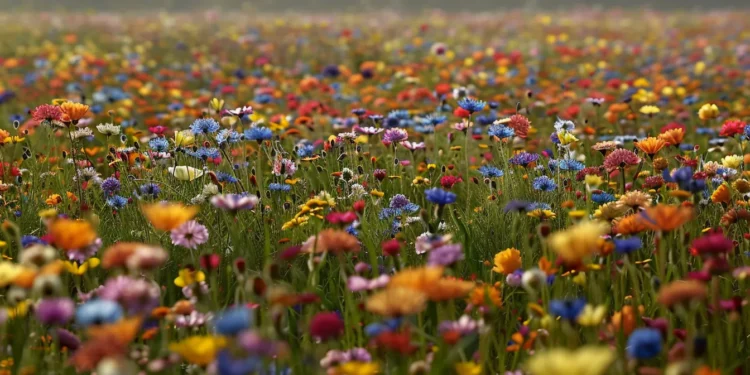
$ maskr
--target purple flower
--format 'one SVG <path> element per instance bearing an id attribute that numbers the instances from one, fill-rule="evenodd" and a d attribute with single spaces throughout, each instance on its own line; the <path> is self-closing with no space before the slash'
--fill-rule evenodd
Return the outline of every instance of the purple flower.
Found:
<path id="1" fill-rule="evenodd" d="M 75 311 L 75 304 L 70 298 L 50 298 L 41 300 L 36 307 L 35 314 L 37 318 L 42 324 L 49 325 L 64 325 L 71 319 Z"/>
<path id="2" fill-rule="evenodd" d="M 195 249 L 200 245 L 208 241 L 209 233 L 206 227 L 196 221 L 192 220 L 185 223 L 179 227 L 171 231 L 170 237 L 174 245 L 181 246 L 190 249 Z"/>
<path id="3" fill-rule="evenodd" d="M 538 154 L 525 152 L 522 152 L 510 158 L 510 163 L 516 165 L 521 165 L 525 167 L 530 164 L 538 160 L 539 156 Z"/>
<path id="4" fill-rule="evenodd" d="M 77 350 L 80 345 L 80 339 L 76 335 L 69 331 L 61 328 L 58 328 L 56 331 L 57 336 L 60 346 L 66 348 L 71 352 Z"/>
<path id="5" fill-rule="evenodd" d="M 383 143 L 390 145 L 391 143 L 404 141 L 408 138 L 408 134 L 406 130 L 399 128 L 393 128 L 385 131 L 383 138 Z"/>
<path id="6" fill-rule="evenodd" d="M 144 279 L 137 279 L 125 276 L 119 276 L 114 278 L 110 278 L 97 293 L 100 298 L 117 302 L 124 307 L 131 313 L 147 313 L 159 305 L 160 289 L 157 285 Z"/>
<path id="7" fill-rule="evenodd" d="M 207 321 L 213 317 L 210 313 L 206 314 L 193 310 L 189 315 L 178 315 L 175 320 L 176 326 L 185 328 L 185 327 L 189 328 L 198 327 L 205 325 Z"/>
<path id="8" fill-rule="evenodd" d="M 97 238 L 92 244 L 86 247 L 80 249 L 72 250 L 67 252 L 67 256 L 69 260 L 74 261 L 81 263 L 85 261 L 96 254 L 101 247 L 102 246 L 102 242 L 101 238 Z"/>
<path id="9" fill-rule="evenodd" d="M 101 185 L 102 190 L 106 196 L 110 196 L 115 194 L 120 191 L 121 185 L 118 179 L 113 177 L 109 177 L 102 182 Z"/>
<path id="10" fill-rule="evenodd" d="M 259 199 L 257 196 L 249 194 L 248 195 L 236 194 L 224 194 L 220 195 L 216 195 L 211 198 L 211 204 L 220 209 L 235 213 L 241 210 L 252 210 L 259 203 Z"/>
<path id="11" fill-rule="evenodd" d="M 448 244 L 431 250 L 428 257 L 428 265 L 433 266 L 448 266 L 459 261 L 464 259 L 464 255 L 460 244 Z"/>
<path id="12" fill-rule="evenodd" d="M 441 322 L 438 328 L 441 333 L 450 332 L 457 332 L 463 335 L 467 335 L 473 333 L 477 331 L 484 326 L 484 321 L 480 319 L 481 320 L 475 320 L 471 319 L 468 315 L 463 315 L 456 321 L 447 321 Z"/>

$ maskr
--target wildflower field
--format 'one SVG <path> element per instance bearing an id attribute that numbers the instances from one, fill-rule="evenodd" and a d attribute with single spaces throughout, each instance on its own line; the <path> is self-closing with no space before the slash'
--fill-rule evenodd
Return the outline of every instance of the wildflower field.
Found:
<path id="1" fill-rule="evenodd" d="M 228 11 L 166 14 L 1 14 L 0 41 L 0 374 L 306 374 L 705 375 L 750 373 L 750 312 L 747 307 L 750 270 L 750 151 L 750 31 L 747 12 L 580 11 L 557 13 L 419 14 L 241 14 Z"/>

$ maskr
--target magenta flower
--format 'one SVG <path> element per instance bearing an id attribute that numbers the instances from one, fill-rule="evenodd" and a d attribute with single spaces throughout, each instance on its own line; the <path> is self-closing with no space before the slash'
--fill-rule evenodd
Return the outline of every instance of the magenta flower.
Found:
<path id="1" fill-rule="evenodd" d="M 44 299 L 39 302 L 35 310 L 35 314 L 37 318 L 42 324 L 49 325 L 65 325 L 72 317 L 75 310 L 75 305 L 71 299 L 67 298 L 50 298 L 48 299 Z"/>

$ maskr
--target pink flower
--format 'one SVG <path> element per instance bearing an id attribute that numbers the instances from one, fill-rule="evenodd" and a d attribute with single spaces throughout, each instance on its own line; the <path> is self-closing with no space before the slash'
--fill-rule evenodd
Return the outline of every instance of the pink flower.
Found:
<path id="1" fill-rule="evenodd" d="M 604 165 L 607 169 L 611 170 L 639 164 L 641 160 L 635 153 L 629 150 L 623 149 L 617 149 L 605 157 Z"/>
<path id="2" fill-rule="evenodd" d="M 39 121 L 59 121 L 62 116 L 62 110 L 57 106 L 46 104 L 37 107 L 33 110 L 32 115 L 33 119 Z"/>
<path id="3" fill-rule="evenodd" d="M 174 245 L 185 247 L 191 249 L 195 249 L 200 245 L 208 241 L 209 233 L 206 227 L 196 221 L 192 220 L 185 223 L 179 227 L 171 231 L 170 237 Z"/>

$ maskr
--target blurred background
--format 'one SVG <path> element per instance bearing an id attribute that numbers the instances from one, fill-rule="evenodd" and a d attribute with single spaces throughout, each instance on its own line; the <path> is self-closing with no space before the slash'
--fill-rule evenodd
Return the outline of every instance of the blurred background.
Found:
<path id="1" fill-rule="evenodd" d="M 750 8 L 750 0 L 567 0 L 529 0 L 521 1 L 499 0 L 250 0 L 129 0 L 123 1 L 101 0 L 0 0 L 0 9 L 28 11 L 127 11 L 150 10 L 180 11 L 210 9 L 233 11 L 263 11 L 282 12 L 286 11 L 357 12 L 388 9 L 413 12 L 435 9 L 450 11 L 498 11 L 521 8 L 545 10 L 559 10 L 584 7 L 615 8 L 631 9 L 636 8 L 646 8 L 654 10 L 705 10 L 735 8 Z"/>

